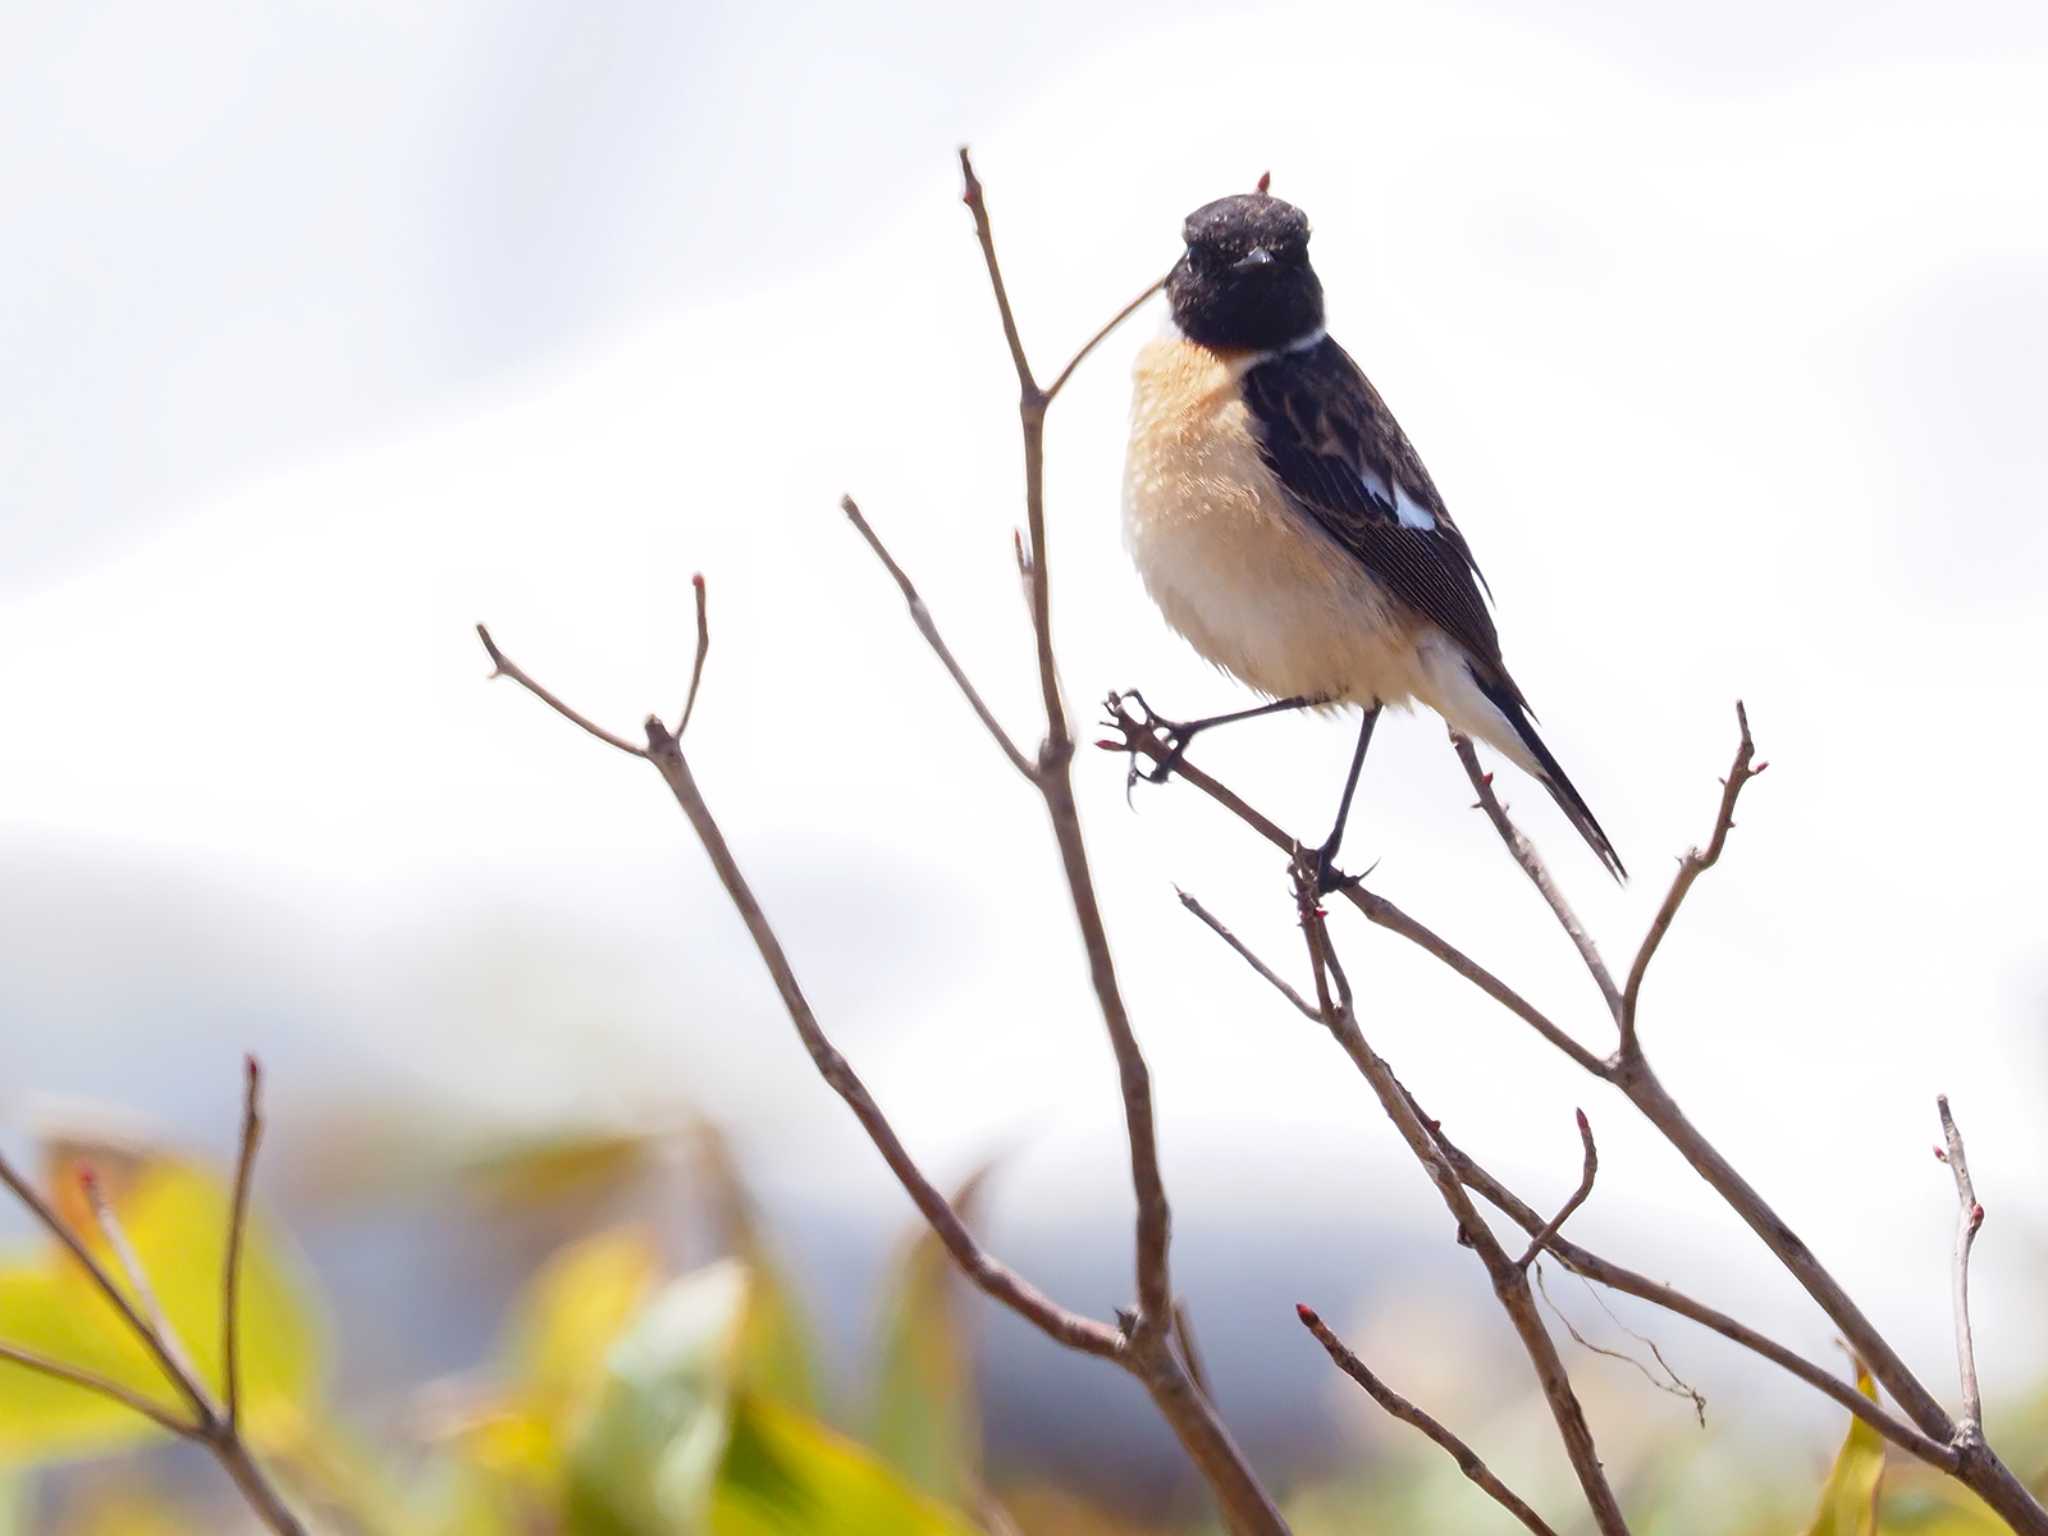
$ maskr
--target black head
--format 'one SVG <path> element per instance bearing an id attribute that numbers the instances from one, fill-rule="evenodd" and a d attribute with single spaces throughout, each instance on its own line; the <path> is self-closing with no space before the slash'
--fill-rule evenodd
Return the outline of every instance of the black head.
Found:
<path id="1" fill-rule="evenodd" d="M 1308 260 L 1309 222 L 1300 209 L 1264 193 L 1221 198 L 1193 212 L 1184 223 L 1185 253 L 1168 278 L 1167 289 L 1175 322 L 1190 339 L 1214 348 L 1265 350 L 1281 347 L 1312 333 L 1324 323 L 1322 288 Z"/>

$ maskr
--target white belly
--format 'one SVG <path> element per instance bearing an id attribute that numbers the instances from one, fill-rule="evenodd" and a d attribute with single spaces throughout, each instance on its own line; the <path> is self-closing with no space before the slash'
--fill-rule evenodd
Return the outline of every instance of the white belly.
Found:
<path id="1" fill-rule="evenodd" d="M 1171 625 L 1211 661 L 1266 695 L 1401 704 L 1427 688 L 1417 645 L 1428 626 L 1389 600 L 1365 570 L 1293 508 L 1260 456 L 1236 381 L 1253 358 L 1231 360 L 1176 338 L 1153 343 L 1139 355 L 1124 495 L 1126 542 L 1147 588 Z"/>

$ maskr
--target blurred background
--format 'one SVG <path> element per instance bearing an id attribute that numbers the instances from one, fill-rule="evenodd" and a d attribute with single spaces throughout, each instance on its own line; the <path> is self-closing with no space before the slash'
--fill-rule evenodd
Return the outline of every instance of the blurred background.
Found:
<path id="1" fill-rule="evenodd" d="M 1085 5 L 193 4 L 0 8 L 0 1147 L 29 1162 L 56 1137 L 229 1153 L 244 1049 L 268 1065 L 273 1123 L 260 1195 L 325 1315 L 336 1411 L 385 1445 L 411 1435 L 422 1385 L 477 1368 L 539 1258 L 623 1215 L 651 1224 L 667 1264 L 707 1259 L 738 1186 L 756 1206 L 848 1428 L 911 1209 L 811 1065 L 660 781 L 486 676 L 475 620 L 542 680 L 618 729 L 681 704 L 692 645 L 690 573 L 707 574 L 714 639 L 690 759 L 827 1024 L 927 1169 L 944 1185 L 990 1169 L 978 1203 L 991 1245 L 1070 1304 L 1103 1317 L 1130 1299 L 1130 1195 L 1115 1077 L 1040 809 L 978 732 L 834 502 L 855 492 L 996 710 L 1028 739 L 1037 692 L 1010 544 L 1023 510 L 1010 369 L 958 192 L 955 145 L 974 145 L 1027 343 L 1044 374 L 1175 257 L 1184 213 L 1259 176 L 1312 215 L 1333 329 L 1400 413 L 1493 582 L 1509 660 L 1637 879 L 1612 887 L 1531 783 L 1497 780 L 1614 963 L 1625 966 L 1683 848 L 1706 834 L 1743 698 L 1770 769 L 1650 975 L 1642 1030 L 1666 1084 L 1947 1398 L 1950 1177 L 1930 1156 L 1936 1091 L 1952 1095 L 1990 1217 L 1977 1250 L 1977 1326 L 1988 1393 L 2017 1412 L 2048 1387 L 2047 972 L 2030 770 L 2045 748 L 2048 209 L 2038 190 L 2048 12 L 2016 4 Z M 1562 1509 L 1571 1482 L 1479 1271 L 1356 1075 L 1179 907 L 1177 881 L 1292 975 L 1302 967 L 1279 859 L 1181 785 L 1125 794 L 1122 759 L 1084 751 L 1076 775 L 1117 956 L 1154 1075 L 1185 1290 L 1228 1418 L 1277 1488 L 1308 1491 L 1413 1450 L 1300 1333 L 1291 1304 L 1312 1301 L 1392 1380 Z M 1578 1240 L 1838 1362 L 1827 1321 L 1636 1113 L 1443 968 L 1345 910 L 1334 921 L 1374 1041 L 1464 1146 L 1544 1208 L 1575 1183 L 1581 1105 L 1603 1150 Z M 1381 889 L 1605 1050 L 1598 994 L 1482 817 L 1433 717 L 1382 726 L 1347 845 Z M 1053 413 L 1048 491 L 1057 639 L 1080 735 L 1111 686 L 1188 718 L 1248 702 L 1165 630 L 1122 555 L 1118 503 L 1130 355 L 1159 322 L 1157 301 L 1091 359 Z M 1842 1438 L 1838 1408 L 1690 1326 L 1558 1280 L 1556 1302 L 1589 1339 L 1641 1357 L 1645 1332 L 1708 1400 L 1707 1429 L 1626 1363 L 1567 1348 L 1611 1467 L 1641 1488 L 1719 1466 L 1810 1491 Z M 977 1305 L 989 1480 L 1148 1522 L 1198 1516 L 1200 1496 L 1136 1390 Z M 1277 720 L 1203 740 L 1195 756 L 1286 825 L 1320 834 L 1348 760 L 1349 722 Z M 1450 1530 L 1500 1523 L 1452 1472 L 1437 1488 Z M 84 1477 L 39 1487 L 30 1522 L 67 1519 Z M 1735 1529 L 1732 1504 L 1685 1500 L 1689 1530 Z M 735 1177 L 705 1175 L 706 1123 Z"/>

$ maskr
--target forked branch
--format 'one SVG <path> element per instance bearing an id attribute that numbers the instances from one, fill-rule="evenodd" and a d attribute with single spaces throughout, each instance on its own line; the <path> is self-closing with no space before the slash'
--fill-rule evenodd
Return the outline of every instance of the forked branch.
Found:
<path id="1" fill-rule="evenodd" d="M 1606 1536 L 1625 1536 L 1629 1528 L 1603 1469 L 1589 1425 L 1555 1345 L 1540 1316 L 1525 1268 L 1508 1254 L 1478 1211 L 1388 1064 L 1371 1049 L 1358 1023 L 1348 984 L 1330 946 L 1316 890 L 1317 870 L 1312 852 L 1295 851 L 1296 900 L 1307 945 L 1320 1019 L 1365 1079 L 1454 1218 L 1463 1241 L 1473 1248 L 1487 1271 L 1496 1296 L 1524 1345 L 1597 1528 Z M 1334 1001 L 1326 975 L 1337 982 Z"/>
<path id="2" fill-rule="evenodd" d="M 628 742 L 562 703 L 504 656 L 481 626 L 478 631 L 497 669 L 595 737 L 655 764 L 710 855 L 818 1069 L 849 1106 L 945 1246 L 974 1283 L 1067 1346 L 1114 1360 L 1139 1378 L 1209 1485 L 1231 1530 L 1243 1536 L 1284 1536 L 1285 1523 L 1228 1434 L 1195 1374 L 1192 1348 L 1176 1345 L 1176 1315 L 1169 1263 L 1170 1213 L 1157 1151 L 1149 1075 L 1117 979 L 1079 825 L 1071 783 L 1072 740 L 1060 696 L 1050 631 L 1050 577 L 1044 511 L 1043 468 L 1045 408 L 1084 356 L 1151 292 L 1150 288 L 1088 342 L 1048 389 L 1040 389 L 1026 358 L 997 257 L 982 186 L 963 150 L 965 190 L 1018 380 L 1025 455 L 1029 585 L 1046 736 L 1034 762 L 1015 745 L 947 647 L 917 589 L 849 497 L 842 508 L 898 586 L 921 633 L 1007 760 L 1039 791 L 1051 822 L 1096 996 L 1118 1065 L 1137 1208 L 1135 1247 L 1138 1305 L 1118 1329 L 1060 1308 L 980 1249 L 934 1186 L 920 1173 L 858 1078 L 825 1036 L 795 979 L 793 970 L 694 781 L 675 735 L 650 716 L 644 748 Z M 1177 1333 L 1189 1338 L 1184 1314 Z"/>
<path id="3" fill-rule="evenodd" d="M 1620 1052 L 1624 1059 L 1640 1056 L 1636 1021 L 1639 996 L 1648 967 L 1696 879 L 1719 860 L 1733 826 L 1736 803 L 1746 783 L 1767 769 L 1769 763 L 1754 763 L 1754 746 L 1744 705 L 1738 700 L 1736 707 L 1740 741 L 1730 770 L 1722 782 L 1723 789 L 1712 833 L 1705 848 L 1696 847 L 1687 851 L 1631 965 L 1619 1010 Z"/>
<path id="4" fill-rule="evenodd" d="M 1362 885 L 1339 893 L 1372 922 L 1414 942 L 1497 1001 L 1586 1071 L 1618 1087 L 1758 1237 L 1815 1301 L 1912 1422 L 1910 1428 L 1866 1413 L 1839 1384 L 1821 1386 L 1895 1441 L 1958 1477 L 2024 1536 L 2048 1536 L 2048 1511 L 1977 1433 L 1968 1433 L 1952 1419 L 1814 1253 L 1684 1113 L 1651 1068 L 1634 1027 L 1634 1008 L 1648 965 L 1697 877 L 1718 860 L 1726 844 L 1740 790 L 1768 766 L 1755 759 L 1745 710 L 1738 706 L 1739 745 L 1722 790 L 1710 841 L 1686 856 L 1636 956 L 1623 994 L 1626 1023 L 1614 1055 L 1599 1057 L 1479 962 Z M 1297 841 L 1229 787 L 1182 759 L 1175 775 L 1207 795 L 1270 843 L 1291 853 Z M 1718 1314 L 1701 1316 L 1674 1294 L 1653 1298 L 1700 1320 L 1820 1386 L 1825 1373 Z M 1172 748 L 1111 696 L 1108 722 L 1123 738 L 1101 745 L 1163 762 Z M 1538 887 L 1549 887 L 1548 875 L 1513 825 L 1502 807 L 1495 824 Z M 1565 908 L 1557 913 L 1569 932 L 1576 926 Z M 1525 1230 L 1540 1231 L 1543 1218 L 1534 1217 Z"/>
<path id="5" fill-rule="evenodd" d="M 204 1447 L 231 1477 L 253 1514 L 276 1536 L 302 1536 L 303 1528 L 258 1464 L 243 1435 L 239 1407 L 240 1330 L 236 1306 L 255 1155 L 260 1134 L 260 1068 L 253 1056 L 246 1060 L 244 1108 L 228 1227 L 222 1299 L 225 1406 L 218 1402 L 188 1362 L 189 1357 L 158 1304 L 151 1280 L 93 1174 L 82 1175 L 89 1211 L 134 1294 L 133 1300 L 86 1242 L 63 1222 L 49 1202 L 2 1157 L 0 1179 L 51 1237 L 57 1240 L 114 1310 L 125 1330 L 134 1336 L 187 1407 L 181 1412 L 104 1375 L 16 1346 L 0 1344 L 0 1359 L 117 1402 L 176 1436 Z"/>

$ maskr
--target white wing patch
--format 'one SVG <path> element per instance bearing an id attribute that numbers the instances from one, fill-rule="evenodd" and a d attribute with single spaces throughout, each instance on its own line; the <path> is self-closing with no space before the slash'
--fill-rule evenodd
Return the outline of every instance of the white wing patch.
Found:
<path id="1" fill-rule="evenodd" d="M 1395 508 L 1398 521 L 1403 527 L 1419 531 L 1433 531 L 1438 526 L 1435 517 L 1409 494 L 1396 477 L 1393 482 L 1393 494 L 1389 499 Z"/>

